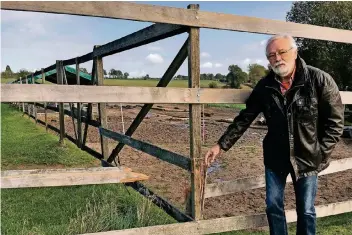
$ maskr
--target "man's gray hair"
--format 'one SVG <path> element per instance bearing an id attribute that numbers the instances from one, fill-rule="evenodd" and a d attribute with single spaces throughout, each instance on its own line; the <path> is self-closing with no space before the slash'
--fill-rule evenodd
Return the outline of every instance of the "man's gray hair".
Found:
<path id="1" fill-rule="evenodd" d="M 297 46 L 296 42 L 292 36 L 284 34 L 285 35 L 277 35 L 271 37 L 271 39 L 270 37 L 266 43 L 265 51 L 266 55 L 268 55 L 267 53 L 267 49 L 270 44 L 274 41 L 278 39 L 285 38 L 285 39 L 289 39 L 292 47 L 297 49 Z"/>

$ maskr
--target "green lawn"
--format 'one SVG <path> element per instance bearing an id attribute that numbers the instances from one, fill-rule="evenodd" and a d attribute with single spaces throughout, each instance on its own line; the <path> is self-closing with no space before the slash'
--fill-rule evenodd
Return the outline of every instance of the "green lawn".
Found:
<path id="1" fill-rule="evenodd" d="M 3 235 L 26 235 L 30 234 L 41 235 L 63 235 L 89 233 L 161 224 L 172 223 L 176 221 L 132 189 L 128 187 L 129 194 L 124 186 L 117 184 L 110 184 L 106 185 L 96 185 L 61 187 L 32 188 L 24 189 L 1 189 L 2 218 L 1 229 Z M 45 167 L 50 168 L 61 166 L 73 167 L 94 166 L 100 163 L 91 156 L 81 151 L 68 141 L 66 147 L 58 147 L 58 137 L 45 132 L 45 128 L 36 125 L 26 117 L 6 104 L 1 104 L 1 123 L 2 127 L 1 136 L 1 163 L 2 169 L 31 168 Z"/>
<path id="2" fill-rule="evenodd" d="M 110 184 L 106 185 L 97 185 L 19 189 L 1 189 L 2 221 L 2 234 L 13 234 L 26 235 L 30 234 L 41 235 L 64 235 L 88 233 L 173 223 L 176 221 L 130 188 L 126 188 L 119 184 Z M 26 117 L 22 117 L 21 113 L 5 104 L 1 104 L 1 159 L 2 169 L 31 168 L 45 167 L 50 168 L 61 166 L 71 167 L 94 166 L 100 163 L 86 153 L 81 151 L 68 141 L 66 147 L 59 147 L 58 142 L 58 137 L 45 132 L 45 128 L 36 125 Z M 318 219 L 318 235 L 350 235 L 352 230 L 352 213 Z M 265 235 L 269 233 L 265 231 L 242 231 L 218 233 L 224 235 Z M 290 235 L 295 235 L 295 223 L 289 225 Z"/>
<path id="3" fill-rule="evenodd" d="M 17 79 L 15 78 L 1 78 L 1 83 L 6 83 L 11 82 Z"/>
<path id="4" fill-rule="evenodd" d="M 159 81 L 160 80 L 147 80 L 127 79 L 105 79 L 104 81 L 104 85 L 119 86 L 140 86 L 151 87 L 155 87 Z M 188 87 L 188 81 L 186 80 L 173 80 L 169 83 L 168 87 L 177 87 L 184 88 Z M 224 86 L 224 84 L 217 81 L 205 80 L 201 80 L 200 86 L 203 88 L 209 88 L 209 83 L 214 82 L 218 83 L 219 88 L 223 86 Z"/>
<path id="5" fill-rule="evenodd" d="M 339 215 L 321 218 L 317 218 L 317 235 L 351 235 L 352 233 L 352 212 L 348 213 L 347 213 Z M 269 234 L 268 230 L 266 227 L 265 231 L 238 231 L 222 233 L 217 233 L 217 235 L 265 235 Z M 290 223 L 289 226 L 289 235 L 295 235 L 296 233 L 296 223 Z"/>

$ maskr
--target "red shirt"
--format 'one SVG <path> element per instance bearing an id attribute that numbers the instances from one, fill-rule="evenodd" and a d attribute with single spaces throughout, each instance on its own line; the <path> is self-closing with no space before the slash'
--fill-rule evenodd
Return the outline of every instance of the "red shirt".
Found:
<path id="1" fill-rule="evenodd" d="M 289 90 L 292 85 L 294 78 L 295 70 L 297 69 L 294 69 L 294 70 L 291 77 L 290 77 L 289 81 L 281 82 L 279 78 L 276 77 L 276 79 L 279 83 L 280 85 L 280 89 L 283 95 Z"/>

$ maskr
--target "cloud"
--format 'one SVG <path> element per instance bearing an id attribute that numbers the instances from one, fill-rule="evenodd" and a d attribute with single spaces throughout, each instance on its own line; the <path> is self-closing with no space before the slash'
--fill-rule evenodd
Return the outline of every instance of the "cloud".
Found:
<path id="1" fill-rule="evenodd" d="M 215 68 L 218 68 L 223 66 L 223 64 L 219 63 L 215 63 Z"/>
<path id="2" fill-rule="evenodd" d="M 250 58 L 247 58 L 243 60 L 242 63 L 246 65 L 250 64 L 251 60 Z"/>
<path id="3" fill-rule="evenodd" d="M 205 52 L 203 52 L 199 55 L 204 58 L 208 58 L 211 57 L 209 53 Z"/>
<path id="4" fill-rule="evenodd" d="M 160 64 L 164 62 L 164 60 L 161 55 L 157 54 L 154 54 L 153 53 L 149 54 L 146 58 L 146 60 L 154 64 Z"/>
<path id="5" fill-rule="evenodd" d="M 260 43 L 261 47 L 262 46 L 266 45 L 267 41 L 268 40 L 262 40 Z"/>
<path id="6" fill-rule="evenodd" d="M 129 72 L 129 77 L 133 77 L 137 78 L 145 76 L 147 74 L 144 70 L 140 71 L 136 70 L 138 71 L 135 71 Z"/>
<path id="7" fill-rule="evenodd" d="M 150 46 L 149 45 L 148 50 L 153 51 L 160 51 L 163 49 L 161 47 L 157 46 Z"/>
<path id="8" fill-rule="evenodd" d="M 212 68 L 213 66 L 214 65 L 210 62 L 207 62 L 203 64 L 199 67 L 204 68 Z"/>

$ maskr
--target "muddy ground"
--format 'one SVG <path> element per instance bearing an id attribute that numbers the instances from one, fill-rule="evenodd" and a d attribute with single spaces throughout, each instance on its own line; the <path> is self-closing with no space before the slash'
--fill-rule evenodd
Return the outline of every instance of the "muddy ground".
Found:
<path id="1" fill-rule="evenodd" d="M 133 135 L 133 138 L 156 145 L 185 156 L 189 156 L 188 105 L 155 105 Z M 186 171 L 142 152 L 125 146 L 119 155 L 122 165 L 130 167 L 136 172 L 144 173 L 150 176 L 149 180 L 144 182 L 148 187 L 180 209 L 184 210 L 185 206 L 184 199 L 184 189 L 190 186 L 190 174 Z M 266 128 L 250 127 L 238 142 L 216 162 L 215 167 L 209 170 L 207 183 L 211 183 L 264 174 L 262 151 L 262 141 L 266 133 Z M 262 188 L 223 196 L 205 199 L 205 219 L 239 215 L 246 215 L 265 212 L 265 190 Z M 342 172 L 319 177 L 319 186 L 316 205 L 324 204 L 352 199 L 352 170 Z M 232 108 L 205 107 L 204 127 L 205 132 L 202 150 L 204 154 L 217 140 L 230 124 L 222 121 L 227 119 L 231 120 L 240 111 Z M 122 133 L 122 128 L 120 106 L 117 105 L 108 109 L 108 129 Z M 352 140 L 342 139 L 338 144 L 333 154 L 332 159 L 340 159 L 352 156 Z M 141 105 L 124 105 L 123 110 L 124 128 L 127 129 L 141 108 Z M 97 128 L 89 127 L 88 132 L 87 145 L 100 152 L 100 139 Z M 292 184 L 288 183 L 286 193 L 286 209 L 294 209 L 295 199 Z M 75 137 L 71 117 L 65 117 L 66 132 L 71 136 Z M 51 114 L 49 118 L 49 123 L 54 126 L 59 127 L 58 114 Z M 116 146 L 116 142 L 110 141 L 110 151 Z M 44 120 L 44 116 L 40 114 L 39 119 Z"/>

